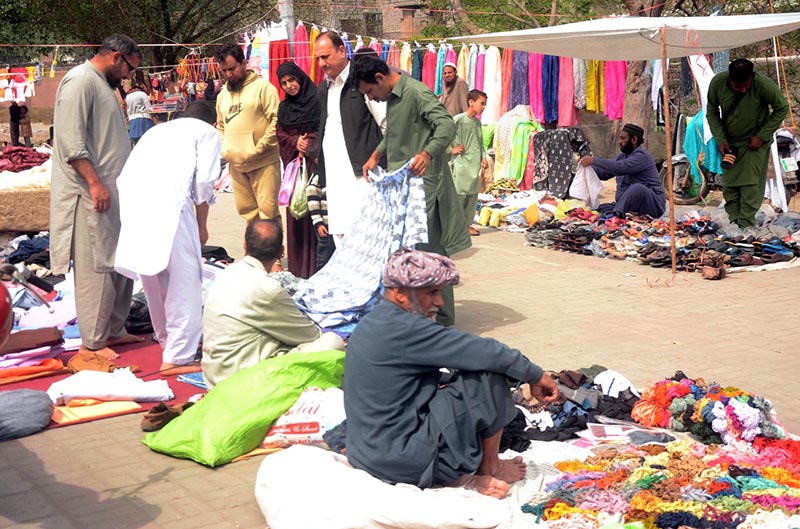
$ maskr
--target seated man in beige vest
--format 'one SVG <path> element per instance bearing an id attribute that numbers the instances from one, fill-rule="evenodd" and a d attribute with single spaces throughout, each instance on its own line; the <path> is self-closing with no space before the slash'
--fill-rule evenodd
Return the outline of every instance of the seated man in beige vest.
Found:
<path id="1" fill-rule="evenodd" d="M 236 372 L 266 359 L 287 353 L 320 351 L 333 349 L 344 350 L 344 343 L 336 333 L 322 333 L 319 327 L 299 310 L 286 290 L 267 273 L 283 253 L 283 229 L 277 221 L 255 219 L 247 225 L 244 245 L 245 257 L 219 274 L 208 292 L 203 319 L 204 336 L 202 366 L 205 381 L 209 389 Z"/>

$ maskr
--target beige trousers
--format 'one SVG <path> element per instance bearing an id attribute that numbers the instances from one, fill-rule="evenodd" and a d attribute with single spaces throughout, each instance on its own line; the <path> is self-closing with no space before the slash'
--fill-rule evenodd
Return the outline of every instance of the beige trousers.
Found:
<path id="1" fill-rule="evenodd" d="M 256 218 L 267 219 L 280 219 L 280 214 L 277 199 L 281 181 L 280 164 L 279 162 L 246 172 L 240 172 L 231 166 L 230 171 L 235 203 L 238 213 L 248 222 Z"/>

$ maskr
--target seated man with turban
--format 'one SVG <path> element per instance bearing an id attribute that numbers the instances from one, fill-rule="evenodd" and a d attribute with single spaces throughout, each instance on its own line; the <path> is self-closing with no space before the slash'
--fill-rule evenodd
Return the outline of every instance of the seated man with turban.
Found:
<path id="1" fill-rule="evenodd" d="M 445 485 L 464 486 L 493 497 L 503 497 L 509 490 L 509 484 L 525 477 L 526 466 L 521 457 L 503 461 L 498 455 L 502 431 L 516 416 L 517 411 L 512 401 L 509 379 L 530 383 L 533 395 L 541 402 L 552 402 L 559 395 L 554 380 L 520 352 L 493 339 L 479 337 L 436 323 L 437 310 L 442 304 L 441 287 L 458 283 L 459 275 L 452 260 L 442 255 L 401 248 L 389 257 L 383 277 L 384 300 L 360 321 L 350 339 L 345 360 L 344 395 L 347 423 L 346 454 L 351 464 L 389 483 L 408 483 L 422 488 Z M 447 368 L 449 372 L 443 375 L 441 368 Z"/>
<path id="2" fill-rule="evenodd" d="M 616 176 L 616 187 L 615 204 L 602 205 L 598 208 L 603 212 L 611 212 L 620 217 L 625 217 L 626 212 L 659 218 L 664 212 L 666 200 L 657 168 L 652 156 L 642 145 L 644 141 L 642 127 L 629 123 L 624 126 L 620 135 L 619 144 L 621 152 L 614 160 L 593 156 L 585 156 L 578 162 L 584 166 L 592 166 L 600 180 L 608 180 Z"/>

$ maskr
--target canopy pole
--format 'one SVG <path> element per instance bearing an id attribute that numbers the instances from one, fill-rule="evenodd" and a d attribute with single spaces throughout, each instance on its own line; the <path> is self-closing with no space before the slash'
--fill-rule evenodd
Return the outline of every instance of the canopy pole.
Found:
<path id="1" fill-rule="evenodd" d="M 669 193 L 669 206 L 670 216 L 669 225 L 671 256 L 671 267 L 673 275 L 677 273 L 676 266 L 675 216 L 674 192 L 673 185 L 672 145 L 671 122 L 669 100 L 667 65 L 666 27 L 660 28 L 661 46 L 661 51 L 662 69 L 664 81 L 663 88 L 663 103 L 665 118 L 667 178 Z"/>

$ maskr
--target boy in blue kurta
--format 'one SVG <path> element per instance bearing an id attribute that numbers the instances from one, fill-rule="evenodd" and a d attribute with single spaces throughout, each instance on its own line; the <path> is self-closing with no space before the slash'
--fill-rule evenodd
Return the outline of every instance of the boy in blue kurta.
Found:
<path id="1" fill-rule="evenodd" d="M 553 402 L 559 393 L 552 378 L 518 351 L 490 338 L 482 338 L 436 323 L 436 314 L 442 303 L 441 286 L 458 284 L 459 276 L 454 263 L 447 257 L 405 247 L 389 256 L 384 275 L 385 299 L 359 323 L 350 339 L 345 360 L 344 397 L 347 420 L 347 458 L 352 465 L 390 483 L 409 483 L 423 488 L 439 485 L 465 486 L 487 495 L 501 497 L 509 491 L 509 483 L 523 479 L 526 467 L 522 459 L 500 460 L 498 454 L 502 431 L 516 416 L 507 377 L 530 383 L 535 397 L 542 402 Z M 441 367 L 458 370 L 444 385 L 441 379 Z"/>

